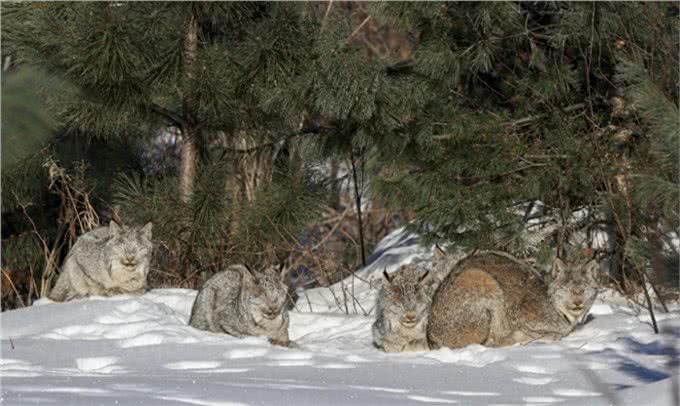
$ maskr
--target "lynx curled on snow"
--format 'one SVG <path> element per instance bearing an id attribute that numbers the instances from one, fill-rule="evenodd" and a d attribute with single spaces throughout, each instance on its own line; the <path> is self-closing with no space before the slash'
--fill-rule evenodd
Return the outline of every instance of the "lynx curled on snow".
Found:
<path id="1" fill-rule="evenodd" d="M 385 279 L 379 294 L 376 307 L 377 311 L 377 317 L 372 328 L 374 343 L 376 347 L 388 352 L 425 351 L 429 349 L 427 341 L 426 330 L 432 295 L 434 291 L 434 281 L 428 278 L 429 272 L 413 264 L 403 266 L 394 274 L 383 273 Z"/>
<path id="2" fill-rule="evenodd" d="M 232 265 L 225 270 L 214 275 L 203 285 L 194 303 L 189 324 L 195 328 L 216 333 L 225 333 L 236 337 L 253 336 L 267 336 L 273 344 L 286 346 L 290 344 L 288 335 L 289 317 L 286 305 L 288 289 L 284 282 L 288 271 L 272 267 L 256 274 L 243 265 Z"/>
<path id="3" fill-rule="evenodd" d="M 113 221 L 107 226 L 103 226 L 86 233 L 79 237 L 67 256 L 57 282 L 49 294 L 49 298 L 55 301 L 66 301 L 91 296 L 112 296 L 118 294 L 140 294 L 144 293 L 152 252 L 152 224 L 148 223 L 143 228 L 120 226 Z"/>
<path id="4" fill-rule="evenodd" d="M 555 259 L 547 284 L 541 274 L 508 255 L 496 253 L 483 253 L 463 259 L 447 276 L 434 295 L 428 328 L 428 340 L 432 348 L 446 347 L 459 348 L 472 344 L 481 344 L 486 346 L 497 347 L 540 340 L 547 341 L 558 340 L 570 333 L 589 310 L 597 294 L 597 261 L 568 264 L 559 259 Z"/>

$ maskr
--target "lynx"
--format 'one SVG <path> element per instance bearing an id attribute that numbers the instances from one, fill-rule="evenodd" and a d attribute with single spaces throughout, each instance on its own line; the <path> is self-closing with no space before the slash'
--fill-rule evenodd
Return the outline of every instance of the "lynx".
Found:
<path id="1" fill-rule="evenodd" d="M 497 347 L 539 340 L 558 340 L 570 333 L 589 310 L 597 294 L 597 262 L 593 260 L 585 264 L 566 264 L 559 259 L 554 261 L 548 284 L 541 274 L 508 255 L 496 253 L 483 253 L 462 260 L 442 283 L 434 295 L 428 328 L 428 340 L 432 348 L 442 347 L 459 348 L 471 344 L 481 344 L 486 346 Z"/>
<path id="2" fill-rule="evenodd" d="M 55 301 L 64 301 L 96 295 L 103 296 L 110 296 L 118 294 L 140 294 L 144 293 L 152 252 L 152 224 L 148 223 L 142 228 L 120 226 L 113 221 L 107 226 L 103 226 L 84 234 L 79 237 L 67 256 L 57 282 L 47 297 Z"/>
<path id="3" fill-rule="evenodd" d="M 189 324 L 195 328 L 216 333 L 225 333 L 236 337 L 251 336 L 267 336 L 273 344 L 286 346 L 290 344 L 288 336 L 289 318 L 287 304 L 288 286 L 283 282 L 288 273 L 285 269 L 268 268 L 256 275 L 243 265 L 232 265 L 225 270 L 212 276 L 200 290 L 193 306 Z"/>
<path id="4" fill-rule="evenodd" d="M 429 272 L 413 264 L 402 266 L 399 271 L 391 275 L 384 271 L 383 273 L 385 280 L 380 291 L 376 307 L 377 311 L 377 317 L 372 328 L 374 343 L 376 347 L 388 352 L 417 351 L 425 351 L 429 349 L 427 341 L 426 330 L 432 295 L 434 291 L 433 281 L 428 277 Z"/>
<path id="5" fill-rule="evenodd" d="M 432 248 L 433 255 L 432 256 L 432 270 L 435 278 L 441 283 L 451 271 L 455 268 L 457 263 L 468 255 L 464 249 L 456 247 L 449 247 L 445 250 L 437 244 Z"/>

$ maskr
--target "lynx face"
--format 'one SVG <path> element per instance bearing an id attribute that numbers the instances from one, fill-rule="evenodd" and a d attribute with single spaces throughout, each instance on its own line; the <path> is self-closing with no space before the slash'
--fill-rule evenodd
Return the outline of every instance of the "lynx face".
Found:
<path id="1" fill-rule="evenodd" d="M 255 275 L 249 271 L 244 276 L 246 293 L 248 297 L 247 302 L 249 309 L 248 314 L 252 314 L 254 322 L 258 325 L 263 326 L 280 326 L 283 322 L 282 313 L 284 312 L 288 291 L 287 287 L 284 282 L 284 278 L 287 274 L 287 270 L 282 268 L 278 269 L 274 267 L 270 267 Z"/>
<path id="2" fill-rule="evenodd" d="M 577 265 L 575 264 L 567 265 L 558 258 L 553 265 L 552 274 L 551 272 L 552 280 L 548 289 L 548 293 L 553 303 L 553 305 L 571 324 L 575 324 L 587 313 L 595 299 L 597 294 L 598 276 L 598 266 L 597 261 L 593 260 L 585 264 Z"/>
<path id="3" fill-rule="evenodd" d="M 152 227 L 150 222 L 141 229 L 135 228 L 121 227 L 112 221 L 109 227 L 111 238 L 107 241 L 106 246 L 111 262 L 111 270 L 112 274 L 124 274 L 144 276 L 148 273 L 152 249 L 151 235 Z"/>
<path id="4" fill-rule="evenodd" d="M 381 293 L 385 318 L 390 321 L 392 326 L 408 330 L 424 330 L 427 323 L 432 292 L 428 291 L 429 286 L 426 282 L 429 272 L 421 270 L 413 264 L 402 266 L 398 272 L 392 275 L 384 274 L 386 280 Z"/>

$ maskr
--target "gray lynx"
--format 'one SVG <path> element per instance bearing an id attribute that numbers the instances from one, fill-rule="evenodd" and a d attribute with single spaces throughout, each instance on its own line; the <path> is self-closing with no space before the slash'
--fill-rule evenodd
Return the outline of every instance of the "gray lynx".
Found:
<path id="1" fill-rule="evenodd" d="M 428 340 L 432 348 L 446 347 L 460 348 L 470 344 L 479 344 L 496 347 L 539 340 L 558 340 L 570 333 L 589 310 L 597 295 L 597 279 L 598 265 L 594 260 L 584 264 L 567 265 L 559 259 L 554 261 L 548 285 L 540 274 L 510 256 L 497 253 L 482 253 L 462 260 L 442 283 L 434 295 L 428 328 Z"/>
<path id="2" fill-rule="evenodd" d="M 464 249 L 457 247 L 449 247 L 445 250 L 437 244 L 432 248 L 433 255 L 432 256 L 432 269 L 434 276 L 440 284 L 444 280 L 451 270 L 454 269 L 457 263 L 464 258 L 469 255 Z"/>
<path id="3" fill-rule="evenodd" d="M 425 351 L 429 349 L 427 341 L 426 330 L 432 295 L 435 288 L 433 278 L 428 278 L 429 272 L 413 264 L 402 266 L 396 273 L 389 275 L 385 270 L 384 274 L 385 280 L 379 294 L 376 307 L 377 317 L 372 328 L 374 343 L 376 347 L 388 352 L 419 351 Z"/>
<path id="4" fill-rule="evenodd" d="M 142 294 L 146 286 L 146 281 L 152 254 L 152 224 L 149 223 L 142 228 L 120 226 L 112 221 L 109 226 L 103 226 L 81 235 L 76 241 L 66 258 L 57 282 L 47 297 L 55 301 L 66 301 L 95 295 L 108 296 L 119 294 Z"/>
<path id="5" fill-rule="evenodd" d="M 251 336 L 267 336 L 274 345 L 289 346 L 288 328 L 289 320 L 287 305 L 288 286 L 283 282 L 287 273 L 284 269 L 269 268 L 256 275 L 243 265 L 232 265 L 225 270 L 214 275 L 207 281 L 199 292 L 193 306 L 189 324 L 195 328 L 216 333 L 225 333 L 236 337 Z"/>

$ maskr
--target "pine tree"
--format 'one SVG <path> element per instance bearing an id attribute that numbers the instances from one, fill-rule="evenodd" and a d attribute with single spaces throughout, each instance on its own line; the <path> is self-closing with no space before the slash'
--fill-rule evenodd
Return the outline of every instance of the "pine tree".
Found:
<path id="1" fill-rule="evenodd" d="M 281 117 L 269 104 L 273 89 L 286 87 L 290 70 L 300 63 L 298 52 L 305 52 L 292 35 L 298 20 L 285 21 L 287 7 L 252 3 L 216 3 L 189 2 L 183 3 L 88 3 L 24 4 L 5 6 L 5 18 L 22 22 L 8 39 L 19 52 L 20 62 L 37 64 L 64 76 L 77 85 L 78 93 L 54 95 L 53 106 L 58 109 L 60 122 L 65 128 L 105 137 L 150 133 L 160 126 L 176 126 L 182 133 L 181 160 L 179 171 L 179 190 L 185 201 L 192 192 L 198 153 L 207 149 L 219 132 L 234 133 L 243 127 L 249 132 L 256 122 L 263 129 Z M 283 22 L 279 28 L 272 21 Z M 283 38 L 283 44 L 276 43 Z"/>
<path id="2" fill-rule="evenodd" d="M 630 121 L 615 117 L 620 88 L 614 79 L 622 52 L 638 52 L 663 85 L 671 89 L 677 100 L 677 75 L 670 72 L 678 66 L 676 4 L 542 3 L 373 3 L 369 13 L 389 23 L 418 33 L 410 75 L 427 78 L 426 102 L 411 105 L 412 120 L 394 131 L 391 137 L 376 137 L 383 140 L 378 158 L 382 176 L 373 182 L 375 190 L 387 201 L 416 210 L 416 228 L 431 240 L 443 240 L 478 248 L 521 250 L 525 244 L 520 237 L 531 202 L 542 201 L 545 214 L 558 219 L 558 231 L 550 245 L 559 249 L 576 228 L 569 219 L 575 210 L 586 209 L 590 217 L 576 226 L 586 231 L 603 222 L 617 223 L 614 218 L 625 210 L 635 220 L 627 230 L 617 228 L 615 254 L 621 256 L 626 239 L 644 227 L 639 206 L 627 208 L 618 183 L 630 156 L 645 159 L 644 143 L 634 135 L 621 142 L 621 134 L 636 134 Z"/>
<path id="3" fill-rule="evenodd" d="M 653 81 L 641 63 L 624 60 L 619 64 L 617 78 L 625 87 L 625 98 L 631 105 L 629 109 L 631 114 L 639 117 L 647 143 L 648 152 L 633 163 L 634 167 L 629 177 L 631 209 L 635 209 L 642 227 L 627 243 L 625 254 L 630 261 L 645 272 L 652 270 L 656 279 L 680 286 L 680 280 L 677 275 L 680 253 L 671 241 L 672 233 L 676 233 L 680 228 L 680 112 L 677 100 L 672 100 L 673 94 L 668 95 Z"/>
<path id="4" fill-rule="evenodd" d="M 351 2 L 342 4 L 314 4 L 309 7 L 309 19 L 316 33 L 306 85 L 309 96 L 309 111 L 321 117 L 333 129 L 328 136 L 315 138 L 312 142 L 314 149 L 320 156 L 345 161 L 351 173 L 358 223 L 361 261 L 365 265 L 367 249 L 364 236 L 362 207 L 363 203 L 363 187 L 367 182 L 366 168 L 376 155 L 382 138 L 395 135 L 408 119 L 412 112 L 424 100 L 423 89 L 417 76 L 404 74 L 405 62 L 409 56 L 411 43 L 407 32 L 392 30 L 371 17 L 362 3 Z"/>
<path id="5" fill-rule="evenodd" d="M 100 138 L 110 142 L 116 138 L 141 139 L 157 133 L 160 128 L 173 127 L 181 132 L 181 157 L 177 177 L 148 178 L 126 168 L 116 178 L 111 205 L 120 204 L 127 222 L 155 221 L 155 237 L 171 252 L 172 262 L 184 280 L 198 270 L 217 270 L 230 260 L 271 261 L 299 234 L 300 226 L 318 213 L 313 197 L 319 194 L 318 181 L 311 182 L 304 164 L 294 168 L 281 160 L 278 153 L 289 148 L 289 142 L 307 130 L 299 127 L 304 118 L 304 94 L 298 94 L 311 41 L 300 5 L 289 3 L 221 3 L 199 2 L 165 3 L 107 3 L 45 3 L 3 4 L 3 20 L 12 22 L 3 26 L 3 41 L 11 47 L 20 66 L 36 65 L 73 83 L 73 91 L 51 94 L 47 101 L 56 114 L 60 126 L 73 134 Z M 250 184 L 245 175 L 265 173 Z M 254 154 L 258 159 L 243 166 Z"/>

